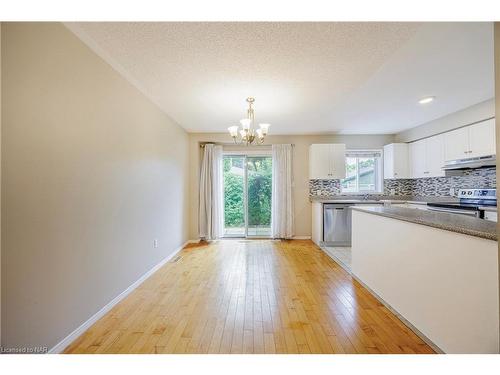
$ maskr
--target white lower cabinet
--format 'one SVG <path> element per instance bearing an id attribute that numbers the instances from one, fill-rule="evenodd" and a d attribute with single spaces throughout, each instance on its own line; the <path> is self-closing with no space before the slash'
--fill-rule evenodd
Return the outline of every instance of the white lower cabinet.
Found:
<path id="1" fill-rule="evenodd" d="M 312 234 L 311 239 L 316 245 L 320 246 L 323 238 L 323 204 L 320 202 L 312 202 Z"/>
<path id="2" fill-rule="evenodd" d="M 489 211 L 485 211 L 484 214 L 484 219 L 491 221 L 497 222 L 497 212 Z"/>
<path id="3" fill-rule="evenodd" d="M 498 242 L 405 221 L 384 217 L 361 211 L 353 210 L 352 221 L 352 274 L 369 288 L 386 303 L 445 353 L 499 353 L 499 325 Z"/>

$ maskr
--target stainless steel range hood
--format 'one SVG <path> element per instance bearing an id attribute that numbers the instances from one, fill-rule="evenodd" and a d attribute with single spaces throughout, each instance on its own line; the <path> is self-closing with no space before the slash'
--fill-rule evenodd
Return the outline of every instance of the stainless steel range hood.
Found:
<path id="1" fill-rule="evenodd" d="M 496 166 L 496 155 L 488 155 L 490 156 L 475 157 L 469 158 L 450 161 L 447 161 L 443 169 L 446 170 L 453 170 L 472 169 Z"/>

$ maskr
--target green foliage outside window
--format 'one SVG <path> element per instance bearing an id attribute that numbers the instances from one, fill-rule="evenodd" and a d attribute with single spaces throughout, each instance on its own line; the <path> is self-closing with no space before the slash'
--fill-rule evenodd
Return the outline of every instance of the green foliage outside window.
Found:
<path id="1" fill-rule="evenodd" d="M 224 219 L 226 227 L 244 227 L 244 207 L 243 194 L 244 176 L 230 172 L 237 159 L 229 157 L 225 157 L 223 160 L 224 180 Z"/>
<path id="2" fill-rule="evenodd" d="M 271 206 L 272 184 L 272 159 L 269 157 L 252 157 L 247 159 L 248 177 L 248 222 L 250 226 L 269 226 L 271 223 Z"/>
<path id="3" fill-rule="evenodd" d="M 248 208 L 248 222 L 250 226 L 269 226 L 271 222 L 271 205 L 272 183 L 272 159 L 269 157 L 247 157 Z M 244 180 L 243 157 L 225 157 L 223 161 L 224 179 L 224 214 L 225 227 L 244 227 Z"/>

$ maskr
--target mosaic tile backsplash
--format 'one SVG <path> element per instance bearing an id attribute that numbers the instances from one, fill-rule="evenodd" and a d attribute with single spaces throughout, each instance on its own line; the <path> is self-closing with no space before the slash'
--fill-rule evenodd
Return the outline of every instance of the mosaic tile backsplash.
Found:
<path id="1" fill-rule="evenodd" d="M 459 175 L 454 176 L 411 179 L 384 180 L 384 195 L 409 196 L 456 196 L 460 188 L 496 188 L 496 167 L 461 171 Z M 340 180 L 309 180 L 309 192 L 310 196 L 323 195 L 321 196 L 341 195 L 341 189 Z M 450 193 L 453 188 L 453 194 Z"/>

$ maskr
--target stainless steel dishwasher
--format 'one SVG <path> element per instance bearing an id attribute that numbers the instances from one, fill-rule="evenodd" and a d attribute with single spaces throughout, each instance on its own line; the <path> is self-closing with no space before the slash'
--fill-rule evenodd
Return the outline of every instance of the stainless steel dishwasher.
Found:
<path id="1" fill-rule="evenodd" d="M 350 208 L 354 204 L 323 204 L 323 244 L 329 246 L 351 246 L 351 220 L 352 212 Z"/>

